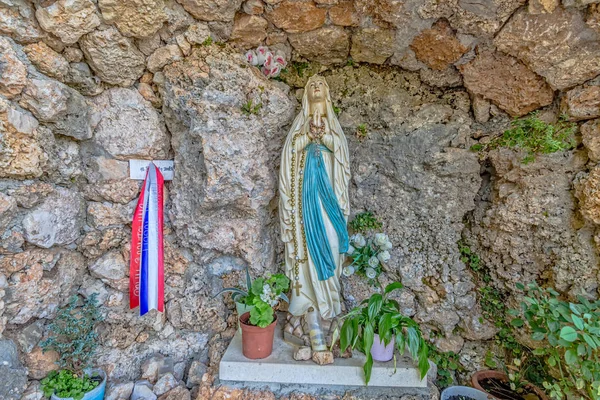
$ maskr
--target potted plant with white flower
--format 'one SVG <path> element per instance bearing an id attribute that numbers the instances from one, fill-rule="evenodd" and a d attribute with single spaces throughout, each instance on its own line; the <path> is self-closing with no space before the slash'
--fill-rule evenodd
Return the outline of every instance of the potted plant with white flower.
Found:
<path id="1" fill-rule="evenodd" d="M 283 293 L 289 289 L 290 281 L 284 274 L 274 274 L 269 276 L 255 279 L 246 297 L 246 304 L 250 303 L 254 306 L 250 311 L 243 314 L 239 317 L 240 324 L 242 332 L 242 351 L 245 357 L 252 359 L 259 359 L 268 357 L 272 351 L 274 332 L 277 320 L 274 308 L 281 299 L 289 303 L 289 298 Z"/>
<path id="2" fill-rule="evenodd" d="M 357 233 L 351 236 L 349 249 L 347 254 L 352 260 L 351 264 L 347 266 L 343 269 L 343 275 L 348 276 L 355 274 L 366 277 L 371 285 L 378 285 L 378 278 L 382 271 L 382 267 L 390 260 L 391 256 L 390 251 L 393 247 L 388 235 L 382 232 L 374 232 L 382 227 L 381 222 L 370 212 L 364 212 L 356 216 L 350 223 L 351 228 Z"/>
<path id="3" fill-rule="evenodd" d="M 264 75 L 269 78 L 276 78 L 287 65 L 284 54 L 281 52 L 276 52 L 274 53 L 265 46 L 259 46 L 257 49 L 248 51 L 245 56 L 248 63 L 254 66 L 259 67 Z"/>

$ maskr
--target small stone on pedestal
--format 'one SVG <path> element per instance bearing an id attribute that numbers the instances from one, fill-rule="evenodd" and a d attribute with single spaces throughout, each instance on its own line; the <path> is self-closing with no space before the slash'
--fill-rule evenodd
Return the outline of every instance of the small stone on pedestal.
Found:
<path id="1" fill-rule="evenodd" d="M 312 356 L 312 352 L 311 348 L 307 346 L 303 346 L 296 349 L 293 356 L 296 361 L 303 361 L 310 360 Z"/>
<path id="2" fill-rule="evenodd" d="M 333 364 L 334 360 L 333 353 L 330 351 L 317 351 L 319 352 L 314 352 L 312 355 L 312 360 L 316 363 L 320 365 L 324 365 Z"/>

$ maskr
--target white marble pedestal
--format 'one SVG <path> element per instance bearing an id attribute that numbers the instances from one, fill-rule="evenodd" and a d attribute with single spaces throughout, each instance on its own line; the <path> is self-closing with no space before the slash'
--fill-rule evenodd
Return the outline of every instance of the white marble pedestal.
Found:
<path id="1" fill-rule="evenodd" d="M 365 356 L 358 352 L 354 352 L 353 357 L 348 359 L 336 358 L 334 364 L 322 366 L 315 364 L 312 360 L 306 361 L 297 361 L 293 359 L 295 346 L 283 340 L 282 330 L 278 327 L 275 334 L 273 353 L 267 358 L 259 360 L 251 360 L 243 357 L 242 350 L 241 332 L 237 332 L 226 351 L 220 363 L 219 376 L 221 383 L 246 383 L 315 386 L 329 385 L 346 388 L 357 387 L 364 387 L 364 378 L 363 367 Z M 409 358 L 402 357 L 398 359 L 395 367 L 393 360 L 386 363 L 375 362 L 373 368 L 369 387 L 414 389 L 406 392 L 415 392 L 427 393 L 427 377 L 421 380 L 417 369 Z"/>

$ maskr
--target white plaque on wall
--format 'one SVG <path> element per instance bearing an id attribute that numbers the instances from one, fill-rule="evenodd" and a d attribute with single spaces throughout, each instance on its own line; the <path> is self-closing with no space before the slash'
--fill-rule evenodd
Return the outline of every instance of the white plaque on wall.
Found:
<path id="1" fill-rule="evenodd" d="M 144 180 L 146 176 L 146 171 L 149 165 L 150 160 L 131 159 L 133 160 L 129 160 L 130 174 L 130 179 L 139 180 Z M 174 172 L 174 160 L 152 160 L 156 166 L 161 172 L 165 180 L 173 180 Z"/>

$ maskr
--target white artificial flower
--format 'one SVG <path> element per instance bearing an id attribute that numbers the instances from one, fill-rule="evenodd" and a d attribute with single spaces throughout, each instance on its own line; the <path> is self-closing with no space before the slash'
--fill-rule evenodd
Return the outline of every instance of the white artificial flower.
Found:
<path id="1" fill-rule="evenodd" d="M 352 244 L 353 243 L 357 246 L 355 247 L 361 248 L 365 246 L 366 245 L 366 241 L 363 235 L 359 233 L 356 234 L 351 237 Z"/>
<path id="2" fill-rule="evenodd" d="M 266 59 L 267 51 L 268 53 L 268 48 L 264 46 L 260 46 L 256 49 L 257 59 L 257 64 L 259 65 L 263 65 Z"/>
<path id="3" fill-rule="evenodd" d="M 383 263 L 385 263 L 390 260 L 391 257 L 389 251 L 385 250 L 385 251 L 380 252 L 377 257 Z"/>
<path id="4" fill-rule="evenodd" d="M 273 65 L 268 76 L 269 77 L 275 77 L 279 76 L 281 71 L 281 68 L 278 64 L 274 63 L 273 63 Z"/>
<path id="5" fill-rule="evenodd" d="M 275 66 L 274 55 L 269 51 L 267 51 L 265 55 L 265 60 L 263 66 L 267 69 L 271 70 Z"/>
<path id="6" fill-rule="evenodd" d="M 366 276 L 370 279 L 374 279 L 377 275 L 377 273 L 375 269 L 371 268 L 366 268 L 365 272 Z"/>
<path id="7" fill-rule="evenodd" d="M 264 293 L 260 295 L 261 300 L 265 302 L 266 303 L 270 303 L 270 299 L 268 295 Z"/>
<path id="8" fill-rule="evenodd" d="M 354 254 L 355 250 L 355 249 L 351 244 L 350 246 L 349 244 L 348 249 L 346 253 L 347 255 L 351 255 Z"/>
<path id="9" fill-rule="evenodd" d="M 373 256 L 368 261 L 368 265 L 373 268 L 377 267 L 379 263 L 379 259 L 377 257 Z"/>
<path id="10" fill-rule="evenodd" d="M 246 54 L 245 56 L 248 63 L 254 66 L 258 65 L 258 61 L 257 54 L 254 50 L 249 50 Z"/>
<path id="11" fill-rule="evenodd" d="M 270 295 L 272 291 L 271 292 L 271 288 L 270 285 L 266 284 L 264 284 L 263 287 L 263 293 L 267 295 Z"/>
<path id="12" fill-rule="evenodd" d="M 287 62 L 285 59 L 285 55 L 280 51 L 279 50 L 276 54 L 274 59 L 277 64 L 279 64 L 282 69 L 286 67 L 287 66 Z"/>
<path id="13" fill-rule="evenodd" d="M 388 240 L 384 245 L 380 247 L 383 250 L 391 250 L 392 248 L 392 243 Z"/>
<path id="14" fill-rule="evenodd" d="M 350 266 L 347 266 L 343 268 L 342 272 L 344 275 L 344 276 L 348 277 L 354 274 L 355 270 L 354 267 Z"/>
<path id="15" fill-rule="evenodd" d="M 389 240 L 386 234 L 382 233 L 376 233 L 374 237 L 374 242 L 378 247 L 382 247 Z"/>

